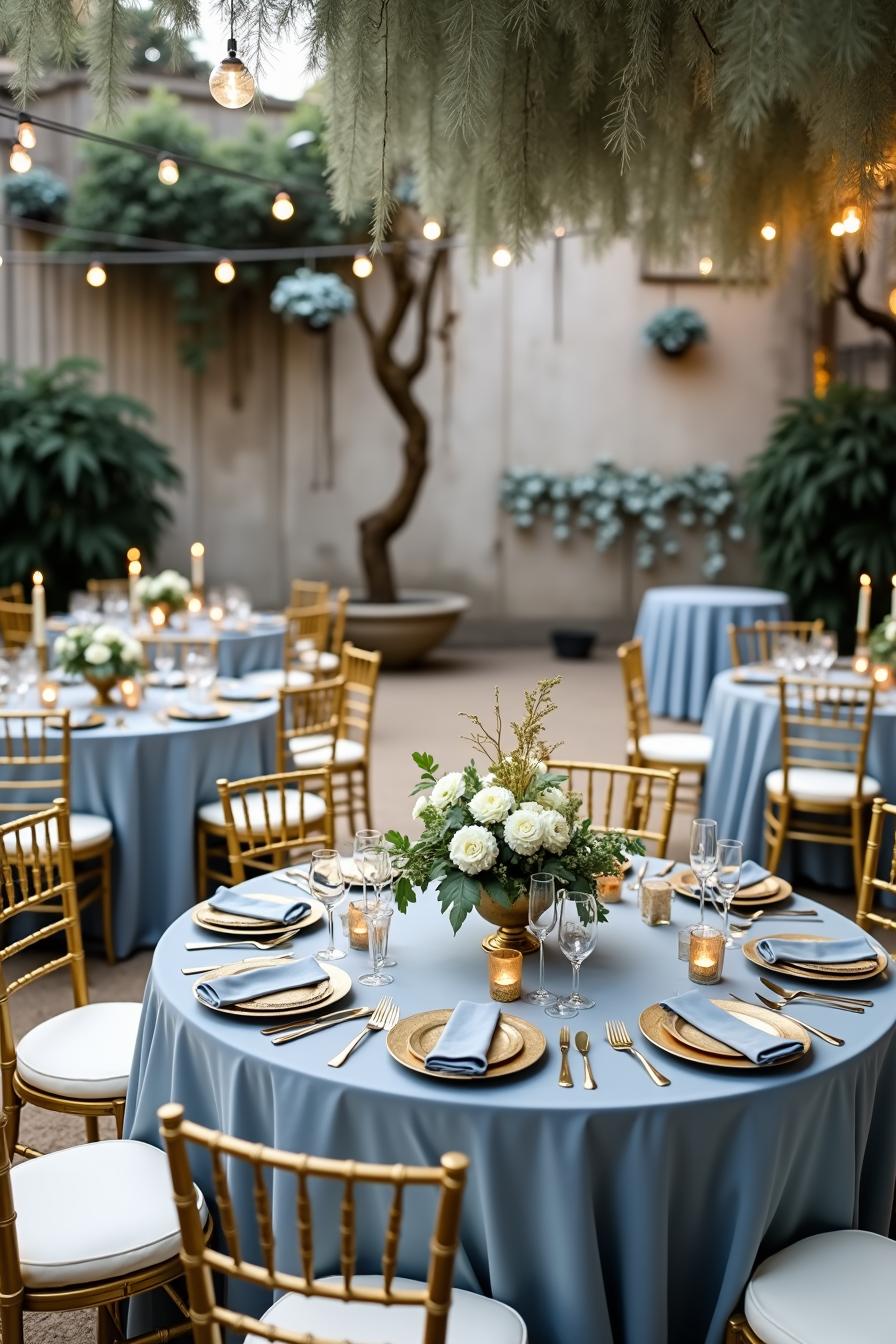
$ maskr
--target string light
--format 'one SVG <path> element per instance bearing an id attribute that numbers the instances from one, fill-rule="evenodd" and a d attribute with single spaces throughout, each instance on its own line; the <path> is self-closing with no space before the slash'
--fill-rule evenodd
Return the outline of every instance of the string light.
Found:
<path id="1" fill-rule="evenodd" d="M 713 269 L 713 259 L 707 255 L 703 255 L 698 262 L 698 271 L 701 276 L 706 277 L 710 275 Z"/>
<path id="2" fill-rule="evenodd" d="M 237 54 L 237 45 L 234 33 L 234 4 L 231 0 L 230 11 L 230 33 L 227 46 L 227 56 L 214 67 L 209 77 L 209 89 L 214 100 L 221 106 L 231 109 L 239 109 L 251 102 L 255 94 L 255 83 L 251 73 Z"/>
<path id="3" fill-rule="evenodd" d="M 221 284 L 229 284 L 236 278 L 236 268 L 233 262 L 227 258 L 221 258 L 216 265 L 214 269 L 214 278 Z"/>
<path id="4" fill-rule="evenodd" d="M 436 241 L 441 237 L 442 231 L 442 227 L 439 221 L 434 218 L 427 218 L 422 225 L 422 231 L 423 237 L 429 241 Z"/>
<path id="5" fill-rule="evenodd" d="M 849 206 L 844 211 L 842 217 L 843 228 L 846 233 L 852 234 L 857 232 L 861 229 L 862 223 L 861 214 L 859 210 L 856 206 Z"/>
<path id="6" fill-rule="evenodd" d="M 765 241 L 770 242 L 776 238 L 777 234 L 777 229 L 774 223 L 770 222 L 766 222 L 760 229 L 760 235 Z"/>
<path id="7" fill-rule="evenodd" d="M 888 305 L 890 312 L 896 316 L 896 288 L 892 288 L 888 298 Z"/>
<path id="8" fill-rule="evenodd" d="M 373 263 L 370 257 L 366 253 L 360 252 L 355 255 L 352 264 L 352 269 L 353 273 L 357 278 L 362 279 L 368 278 L 373 273 Z"/>
<path id="9" fill-rule="evenodd" d="M 89 266 L 85 275 L 86 282 L 93 288 L 100 288 L 106 283 L 107 277 L 107 273 L 103 264 L 98 261 L 94 261 Z"/>
<path id="10" fill-rule="evenodd" d="M 158 178 L 161 184 L 170 186 L 175 184 L 179 181 L 180 171 L 177 163 L 172 157 L 162 157 L 159 162 L 158 167 Z"/>
<path id="11" fill-rule="evenodd" d="M 127 550 L 126 555 L 129 562 L 139 562 L 141 557 L 140 549 L 136 547 L 132 547 Z"/>
<path id="12" fill-rule="evenodd" d="M 32 168 L 32 161 L 30 155 L 24 145 L 16 141 L 11 146 L 9 153 L 9 166 L 12 171 L 18 174 L 25 174 Z"/>
<path id="13" fill-rule="evenodd" d="M 18 142 L 27 150 L 31 150 L 35 148 L 37 144 L 37 137 L 35 128 L 29 119 L 26 113 L 19 114 L 18 125 Z"/>
<path id="14" fill-rule="evenodd" d="M 846 231 L 845 224 L 841 221 L 837 220 L 830 226 L 830 231 L 833 236 L 838 238 L 843 236 Z"/>
<path id="15" fill-rule="evenodd" d="M 555 238 L 560 239 L 565 238 L 567 230 L 564 225 L 557 225 L 553 231 Z"/>
<path id="16" fill-rule="evenodd" d="M 271 211 L 274 218 L 280 221 L 286 221 L 292 218 L 295 212 L 294 205 L 290 196 L 286 191 L 279 191 L 276 195 L 272 204 Z"/>
<path id="17" fill-rule="evenodd" d="M 503 268 L 509 267 L 512 263 L 513 259 L 511 251 L 505 245 L 499 245 L 493 252 L 491 260 L 496 267 Z"/>

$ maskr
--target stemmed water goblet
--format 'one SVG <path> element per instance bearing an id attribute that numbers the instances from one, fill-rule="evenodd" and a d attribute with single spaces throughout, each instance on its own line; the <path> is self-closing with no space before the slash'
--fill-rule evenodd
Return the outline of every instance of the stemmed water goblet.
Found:
<path id="1" fill-rule="evenodd" d="M 383 974 L 382 968 L 388 964 L 386 957 L 390 924 L 393 912 L 391 906 L 380 903 L 370 909 L 367 914 L 368 940 L 371 964 L 371 971 L 359 977 L 359 983 L 366 986 L 379 987 L 393 983 L 394 977 Z"/>
<path id="2" fill-rule="evenodd" d="M 365 909 L 368 913 L 379 910 L 384 905 L 391 909 L 391 892 L 392 872 L 391 851 L 383 842 L 368 847 L 362 853 L 361 864 L 365 879 L 374 889 L 374 900 L 372 908 L 369 903 L 365 903 Z M 392 967 L 398 963 L 388 955 L 388 934 L 389 930 L 387 924 L 382 961 L 383 966 Z M 384 891 L 388 891 L 388 897 L 384 899 Z"/>
<path id="3" fill-rule="evenodd" d="M 743 844 L 740 840 L 719 839 L 717 849 L 718 863 L 714 883 L 715 891 L 711 892 L 711 899 L 716 910 L 724 915 L 724 926 L 725 946 L 730 947 L 735 944 L 730 932 L 730 909 L 739 889 L 743 859 Z M 720 900 L 716 900 L 715 890 Z M 721 902 L 722 910 L 718 910 Z"/>
<path id="4" fill-rule="evenodd" d="M 363 903 L 366 909 L 368 903 L 367 888 L 367 881 L 362 862 L 364 851 L 383 843 L 384 837 L 381 831 L 374 829 L 360 829 L 355 832 L 353 844 L 353 857 L 356 868 L 361 878 L 363 890 Z"/>
<path id="5" fill-rule="evenodd" d="M 691 822 L 689 854 L 691 868 L 700 885 L 700 924 L 704 924 L 705 897 L 707 881 L 715 874 L 717 866 L 718 826 L 715 820 L 704 818 L 696 818 Z"/>
<path id="6" fill-rule="evenodd" d="M 539 940 L 539 973 L 538 988 L 524 995 L 526 1002 L 543 1005 L 554 1004 L 558 997 L 544 987 L 544 942 L 557 923 L 557 909 L 555 883 L 554 875 L 543 873 L 536 873 L 531 876 L 530 881 L 528 904 L 528 928 L 531 934 Z"/>
<path id="7" fill-rule="evenodd" d="M 546 1015 L 562 1018 L 576 1016 L 580 1010 L 592 1009 L 595 1003 L 579 992 L 579 978 L 581 965 L 596 947 L 598 929 L 598 904 L 595 896 L 583 893 L 571 893 L 561 890 L 557 896 L 559 907 L 558 920 L 560 948 L 572 965 L 572 989 L 570 995 L 545 1008 Z"/>
<path id="8" fill-rule="evenodd" d="M 320 849 L 312 852 L 309 874 L 309 881 L 312 893 L 326 907 L 328 922 L 328 947 L 314 954 L 318 961 L 333 961 L 346 957 L 346 951 L 335 947 L 333 914 L 334 910 L 345 897 L 345 883 L 338 851 L 333 849 Z"/>

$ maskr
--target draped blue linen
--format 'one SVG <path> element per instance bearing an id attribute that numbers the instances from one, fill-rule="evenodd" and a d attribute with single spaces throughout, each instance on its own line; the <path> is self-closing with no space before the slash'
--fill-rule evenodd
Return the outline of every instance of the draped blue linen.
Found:
<path id="1" fill-rule="evenodd" d="M 705 775 L 702 814 L 718 819 L 720 834 L 739 838 L 744 841 L 744 853 L 761 861 L 763 856 L 763 815 L 766 775 L 781 765 L 778 687 L 738 683 L 728 671 L 716 677 L 709 696 L 702 731 L 713 738 L 713 752 Z M 788 878 L 794 872 L 822 886 L 850 887 L 854 881 L 848 848 L 799 842 L 785 845 L 780 874 Z M 880 782 L 883 794 L 891 801 L 896 799 L 896 704 L 891 696 L 878 696 L 871 728 L 866 771 Z"/>
<path id="2" fill-rule="evenodd" d="M 708 585 L 650 588 L 643 596 L 634 633 L 643 641 L 643 654 L 652 714 L 697 722 L 701 720 L 713 676 L 731 666 L 727 625 L 749 625 L 759 619 L 772 620 L 787 619 L 789 608 L 787 594 L 778 591 L 744 587 L 723 587 Z"/>
<path id="3" fill-rule="evenodd" d="M 876 1005 L 862 1016 L 837 1013 L 835 1030 L 848 1041 L 840 1050 L 815 1042 L 805 1061 L 750 1073 L 701 1068 L 641 1045 L 672 1081 L 658 1090 L 634 1059 L 612 1052 L 604 1040 L 604 1019 L 621 1016 L 637 1040 L 638 1013 L 649 1004 L 692 988 L 677 954 L 678 929 L 696 921 L 696 903 L 676 898 L 672 926 L 643 926 L 631 893 L 624 893 L 582 971 L 583 988 L 598 1004 L 570 1024 L 590 1032 L 597 1092 L 583 1091 L 581 1061 L 573 1055 L 574 1090 L 559 1089 L 558 1023 L 524 1001 L 506 1006 L 543 1029 L 549 1046 L 542 1064 L 516 1078 L 493 1083 L 440 1080 L 406 1071 L 388 1056 L 382 1037 L 366 1041 L 342 1070 L 326 1064 L 355 1032 L 352 1023 L 276 1048 L 251 1022 L 212 1013 L 198 1004 L 180 967 L 203 955 L 182 950 L 197 930 L 185 915 L 163 936 L 153 959 L 128 1098 L 126 1134 L 158 1145 L 157 1107 L 172 1099 L 183 1103 L 191 1119 L 260 1142 L 339 1158 L 431 1164 L 450 1149 L 471 1155 L 455 1283 L 507 1301 L 524 1316 L 532 1344 L 718 1344 L 757 1259 L 806 1234 L 853 1225 L 886 1234 L 896 1181 L 896 981 L 863 984 Z M 484 998 L 487 980 L 482 921 L 473 913 L 455 939 L 430 893 L 392 924 L 391 948 L 398 961 L 388 992 L 355 985 L 349 1002 L 373 1004 L 382 992 L 393 993 L 404 1015 Z M 399 1272 L 424 1276 L 432 1207 L 408 1203 Z M 273 1212 L 284 1265 L 296 1271 L 295 1181 L 274 1179 Z M 338 1272 L 338 1193 L 328 1214 L 316 1214 L 317 1272 Z M 723 983 L 706 995 L 752 997 L 760 972 L 737 952 L 728 952 Z M 385 1205 L 362 1220 L 358 1229 L 358 1272 L 378 1272 Z M 233 1180 L 238 1225 L 247 1255 L 256 1247 L 251 1182 Z M 571 974 L 552 937 L 545 952 L 548 986 L 567 993 Z M 231 1289 L 230 1305 L 260 1311 L 268 1295 L 244 1285 Z M 324 946 L 322 925 L 298 937 L 295 956 Z M 856 927 L 834 912 L 812 928 L 843 935 Z M 341 964 L 357 982 L 367 956 L 352 950 Z M 805 1016 L 830 1026 L 831 1010 L 806 1008 Z M 536 985 L 537 957 L 525 961 L 526 988 Z M 208 1168 L 197 1168 L 206 1196 L 213 1195 Z M 259 877 L 246 885 L 262 891 L 271 879 Z"/>

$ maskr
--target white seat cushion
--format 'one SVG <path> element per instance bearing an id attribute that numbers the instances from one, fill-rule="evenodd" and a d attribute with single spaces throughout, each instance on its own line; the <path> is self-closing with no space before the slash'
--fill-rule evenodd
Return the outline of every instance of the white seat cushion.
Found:
<path id="1" fill-rule="evenodd" d="M 329 734 L 321 733 L 295 737 L 289 740 L 289 748 L 293 755 L 297 768 L 303 769 L 334 763 L 333 740 Z M 351 765 L 364 759 L 364 745 L 351 739 L 337 738 L 335 748 L 335 765 Z"/>
<path id="2" fill-rule="evenodd" d="M 312 649 L 300 653 L 300 659 L 304 665 L 323 671 L 334 672 L 339 670 L 341 666 L 341 656 L 328 651 L 318 652 Z"/>
<path id="3" fill-rule="evenodd" d="M 132 1140 L 111 1140 L 80 1145 L 16 1164 L 11 1173 L 19 1249 L 24 1283 L 31 1287 L 65 1286 L 107 1279 L 160 1264 L 179 1252 L 180 1234 L 166 1155 L 159 1148 Z M 195 1190 L 204 1223 L 208 1216 L 203 1195 Z"/>
<path id="4" fill-rule="evenodd" d="M 72 849 L 74 854 L 91 847 L 110 838 L 113 830 L 112 824 L 107 818 L 91 814 L 71 813 L 69 817 Z M 24 852 L 29 853 L 31 845 L 31 831 L 27 830 L 20 833 L 19 838 Z M 16 836 L 8 834 L 4 841 L 4 846 L 8 853 L 14 853 L 17 848 Z M 58 828 L 53 820 L 49 827 L 51 842 L 55 849 L 58 838 Z M 44 827 L 38 830 L 38 845 L 43 843 Z"/>
<path id="5" fill-rule="evenodd" d="M 39 1089 L 66 1097 L 83 1099 L 124 1097 L 126 1091 L 141 1014 L 141 1003 L 92 1003 L 61 1013 L 42 1022 L 24 1035 L 17 1046 L 17 1072 L 23 1081 Z"/>
<path id="6" fill-rule="evenodd" d="M 249 821 L 253 834 L 263 834 L 265 829 L 265 813 L 262 793 L 258 791 L 245 795 L 249 812 Z M 306 824 L 319 820 L 326 813 L 326 803 L 316 794 L 304 793 L 304 819 Z M 201 805 L 197 813 L 201 820 L 220 827 L 225 825 L 223 805 L 220 801 Z M 288 790 L 286 794 L 286 826 L 298 826 L 300 819 L 300 795 L 298 790 Z M 274 828 L 281 825 L 280 794 L 275 790 L 267 790 L 268 804 L 268 817 Z M 245 816 L 242 800 L 234 805 L 234 818 L 239 829 Z"/>
<path id="7" fill-rule="evenodd" d="M 820 1234 L 801 1240 L 760 1264 L 746 1290 L 744 1308 L 749 1325 L 766 1344 L 847 1344 L 848 1340 L 863 1344 L 892 1344 L 894 1336 L 892 1287 L 896 1272 L 896 1241 L 864 1231 L 844 1230 Z"/>
<path id="8" fill-rule="evenodd" d="M 417 1344 L 422 1340 L 425 1315 L 422 1307 L 386 1306 L 374 1303 L 344 1302 L 321 1298 L 307 1299 L 297 1294 L 285 1294 L 264 1314 L 263 1321 L 329 1339 L 351 1340 L 352 1344 Z M 511 1307 L 468 1291 L 454 1289 L 448 1319 L 447 1344 L 526 1344 L 527 1332 L 522 1318 Z M 397 1277 L 393 1282 L 395 1288 L 422 1289 L 425 1284 Z M 383 1282 L 378 1276 L 354 1276 L 353 1284 L 375 1286 Z M 263 1337 L 249 1334 L 243 1344 L 255 1344 Z M 341 1276 L 322 1279 L 326 1283 L 342 1283 Z"/>
<path id="9" fill-rule="evenodd" d="M 842 771 L 803 767 L 793 767 L 788 772 L 789 795 L 797 800 L 811 802 L 847 802 L 855 796 L 855 774 Z M 782 795 L 784 788 L 784 772 L 779 769 L 769 773 L 765 780 L 766 789 L 773 794 Z M 883 791 L 878 779 L 865 775 L 862 782 L 862 796 L 870 799 Z"/>
<path id="10" fill-rule="evenodd" d="M 712 748 L 712 739 L 702 734 L 680 733 L 651 733 L 640 738 L 638 743 L 640 754 L 646 762 L 685 766 L 704 765 L 709 761 Z"/>
<path id="11" fill-rule="evenodd" d="M 278 690 L 286 684 L 283 668 L 258 671 L 246 674 L 243 679 L 257 685 L 273 690 Z M 311 673 L 297 669 L 291 669 L 289 679 L 289 686 L 306 686 L 312 684 L 313 678 Z"/>

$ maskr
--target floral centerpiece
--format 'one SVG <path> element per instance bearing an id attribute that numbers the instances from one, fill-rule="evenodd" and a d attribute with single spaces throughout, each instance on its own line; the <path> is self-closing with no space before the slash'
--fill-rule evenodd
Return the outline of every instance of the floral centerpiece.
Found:
<path id="1" fill-rule="evenodd" d="M 473 761 L 463 770 L 441 774 L 431 754 L 412 754 L 421 772 L 413 814 L 423 825 L 423 833 L 415 842 L 395 830 L 388 833 L 398 877 L 395 883 L 396 906 L 403 913 L 416 898 L 416 892 L 434 883 L 443 913 L 447 913 L 455 934 L 473 909 L 500 929 L 484 941 L 485 946 L 534 951 L 538 943 L 527 931 L 529 878 L 535 872 L 548 872 L 569 892 L 595 894 L 595 878 L 615 873 L 630 852 L 642 852 L 641 844 L 620 832 L 592 830 L 589 818 L 580 818 L 582 799 L 562 787 L 567 776 L 549 770 L 546 763 L 558 744 L 548 745 L 543 738 L 544 721 L 555 708 L 551 694 L 560 678 L 544 680 L 526 694 L 523 721 L 511 724 L 514 746 L 505 744 L 499 693 L 495 694 L 495 728 L 489 730 L 478 716 L 465 714 L 475 729 L 468 739 L 490 764 L 483 775 Z M 606 920 L 606 909 L 598 902 L 599 920 Z"/>
<path id="2" fill-rule="evenodd" d="M 191 590 L 190 580 L 172 569 L 167 569 L 155 576 L 145 576 L 138 581 L 136 589 L 138 599 L 143 609 L 159 608 L 167 619 L 172 613 L 185 609 Z"/>
<path id="3" fill-rule="evenodd" d="M 101 624 L 97 626 L 74 626 L 56 640 L 54 647 L 55 661 L 64 673 L 81 676 L 96 688 L 98 704 L 109 704 L 111 688 L 122 678 L 133 677 L 142 669 L 144 662 L 142 646 L 137 639 L 111 625 Z"/>
<path id="4" fill-rule="evenodd" d="M 890 685 L 896 670 L 896 616 L 891 615 L 881 622 L 870 634 L 868 648 L 871 661 L 873 665 L 887 669 L 890 675 L 888 680 Z"/>

